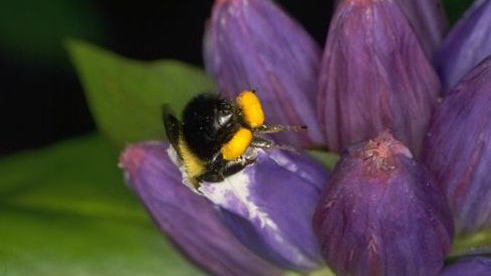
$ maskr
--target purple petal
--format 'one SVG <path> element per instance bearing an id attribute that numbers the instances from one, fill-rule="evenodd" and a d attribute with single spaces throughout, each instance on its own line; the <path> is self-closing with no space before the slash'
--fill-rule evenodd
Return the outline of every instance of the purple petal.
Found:
<path id="1" fill-rule="evenodd" d="M 281 271 L 261 259 L 244 247 L 221 222 L 212 204 L 204 198 L 194 193 L 182 184 L 182 179 L 179 171 L 169 158 L 166 151 L 168 147 L 168 143 L 152 142 L 147 142 L 128 147 L 122 155 L 120 161 L 125 173 L 127 181 L 141 200 L 161 230 L 197 265 L 214 275 L 232 276 L 281 275 Z"/>
<path id="2" fill-rule="evenodd" d="M 320 242 L 323 254 L 329 267 L 338 275 L 362 276 L 420 276 L 437 275 L 442 267 L 445 256 L 449 251 L 453 233 L 452 219 L 445 197 L 441 194 L 432 177 L 427 170 L 413 159 L 407 147 L 387 133 L 383 133 L 373 140 L 349 148 L 343 155 L 333 171 L 329 184 L 316 211 L 314 219 L 314 226 Z"/>
<path id="3" fill-rule="evenodd" d="M 349 145 L 372 138 L 385 129 L 389 129 L 418 156 L 437 99 L 440 87 L 438 77 L 428 60 L 417 38 L 407 20 L 396 3 L 392 1 L 365 0 L 361 1 L 346 0 L 340 3 L 332 20 L 321 67 L 318 107 L 321 124 L 327 138 L 328 147 L 332 150 L 339 151 Z"/>
<path id="4" fill-rule="evenodd" d="M 444 269 L 443 273 L 439 276 L 491 276 L 491 259 L 488 257 L 483 257 L 478 256 L 474 257 L 467 257 L 460 260 L 456 263 L 451 265 Z"/>
<path id="5" fill-rule="evenodd" d="M 423 47 L 428 57 L 432 59 L 436 51 L 440 46 L 447 31 L 448 27 L 448 22 L 442 4 L 440 0 L 395 0 L 400 6 L 409 21 L 415 32 L 418 36 Z M 337 4 L 343 0 L 336 0 Z"/>
<path id="6" fill-rule="evenodd" d="M 491 1 L 487 0 L 476 0 L 474 3 L 450 32 L 443 44 L 437 59 L 437 68 L 442 80 L 442 84 L 444 92 L 448 92 L 467 73 L 474 67 L 489 55 L 491 55 Z"/>
<path id="7" fill-rule="evenodd" d="M 318 269 L 323 263 L 317 242 L 312 229 L 311 221 L 315 206 L 319 199 L 321 187 L 327 180 L 327 171 L 320 165 L 306 156 L 294 153 L 287 153 L 279 151 L 258 151 L 257 159 L 255 164 L 228 178 L 222 183 L 204 183 L 199 190 L 213 202 L 222 208 L 223 219 L 242 242 L 256 253 L 281 267 L 287 268 L 298 271 L 308 271 Z"/>
<path id="8" fill-rule="evenodd" d="M 411 24 L 415 33 L 418 35 L 422 46 L 426 53 L 428 58 L 432 60 L 436 51 L 440 47 L 448 28 L 448 22 L 442 4 L 440 0 L 395 0 L 399 5 Z"/>
<path id="9" fill-rule="evenodd" d="M 456 221 L 457 232 L 472 232 L 486 226 L 491 226 L 491 104 L 491 56 L 466 76 L 445 99 L 435 114 L 430 132 L 426 142 L 423 159 L 427 166 L 432 170 L 446 192 Z"/>
<path id="10" fill-rule="evenodd" d="M 295 22 L 277 6 L 269 0 L 220 0 L 215 3 L 211 20 L 208 26 L 204 43 L 206 69 L 216 78 L 220 91 L 232 98 L 242 90 L 255 88 L 263 104 L 267 123 L 272 124 L 299 125 L 308 125 L 308 132 L 278 134 L 278 141 L 298 146 L 308 146 L 319 145 L 324 141 L 315 112 L 315 101 L 317 90 L 317 80 L 320 57 L 320 49 L 311 37 Z"/>

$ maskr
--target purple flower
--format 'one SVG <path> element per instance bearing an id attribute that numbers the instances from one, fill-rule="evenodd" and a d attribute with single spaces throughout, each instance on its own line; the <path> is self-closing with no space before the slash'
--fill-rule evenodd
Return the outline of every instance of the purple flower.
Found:
<path id="1" fill-rule="evenodd" d="M 214 275 L 280 275 L 287 270 L 306 273 L 330 266 L 335 270 L 350 276 L 373 275 L 389 276 L 420 275 L 435 276 L 442 271 L 443 261 L 450 248 L 453 233 L 451 215 L 442 183 L 437 184 L 432 175 L 418 160 L 434 112 L 440 101 L 440 80 L 432 63 L 433 55 L 442 56 L 440 43 L 446 30 L 446 21 L 438 0 L 415 0 L 413 4 L 402 0 L 340 0 L 332 20 L 323 53 L 306 31 L 271 0 L 216 0 L 205 32 L 204 51 L 206 69 L 214 77 L 221 92 L 231 100 L 244 89 L 256 89 L 263 106 L 267 124 L 308 125 L 308 131 L 273 134 L 277 142 L 299 148 L 299 152 L 255 149 L 256 161 L 219 183 L 201 183 L 197 188 L 187 182 L 186 173 L 174 148 L 165 142 L 145 142 L 129 146 L 119 159 L 127 181 L 161 229 L 178 248 L 196 264 Z M 329 179 L 327 170 L 301 150 L 313 147 L 341 151 L 352 144 L 370 140 L 373 154 L 383 154 L 378 159 L 359 146 L 349 149 L 333 173 L 335 179 Z M 471 196 L 467 204 L 485 205 L 491 201 L 491 195 Z M 368 179 L 362 175 L 367 162 L 374 165 L 376 176 Z M 372 140 L 386 129 L 395 135 L 395 139 L 384 134 L 379 139 Z M 459 67 L 463 61 L 456 61 L 450 65 Z M 487 83 L 482 86 L 490 91 L 491 85 Z M 472 13 L 467 18 L 476 18 L 478 14 Z M 316 207 L 315 232 L 313 226 Z"/>

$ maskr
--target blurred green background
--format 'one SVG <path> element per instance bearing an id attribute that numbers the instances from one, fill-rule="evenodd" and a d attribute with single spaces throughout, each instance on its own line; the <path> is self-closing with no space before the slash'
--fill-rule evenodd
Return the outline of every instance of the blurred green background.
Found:
<path id="1" fill-rule="evenodd" d="M 204 23 L 210 12 L 212 0 L 202 1 L 144 1 L 132 2 L 101 0 L 86 1 L 82 0 L 1 0 L 0 5 L 0 117 L 2 127 L 0 149 L 0 276 L 31 275 L 200 275 L 198 271 L 181 257 L 154 227 L 136 199 L 125 186 L 117 162 L 118 153 L 127 142 L 153 138 L 163 138 L 159 110 L 161 103 L 172 101 L 178 110 L 195 93 L 213 88 L 213 83 L 202 72 L 201 42 Z M 323 45 L 332 8 L 329 0 L 308 1 L 284 0 L 278 2 L 304 25 L 319 43 Z M 451 23 L 455 21 L 472 1 L 466 0 L 445 0 L 445 4 Z M 461 247 L 482 243 L 487 237 L 482 235 L 459 241 Z"/>

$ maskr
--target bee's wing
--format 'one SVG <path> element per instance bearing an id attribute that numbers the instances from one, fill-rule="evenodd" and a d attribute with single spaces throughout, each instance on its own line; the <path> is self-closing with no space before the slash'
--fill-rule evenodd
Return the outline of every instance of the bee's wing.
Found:
<path id="1" fill-rule="evenodd" d="M 180 121 L 175 117 L 174 113 L 168 104 L 164 104 L 162 107 L 162 113 L 164 125 L 165 130 L 167 138 L 174 148 L 178 153 L 180 155 L 178 143 L 179 143 L 180 136 L 182 132 L 182 126 Z"/>

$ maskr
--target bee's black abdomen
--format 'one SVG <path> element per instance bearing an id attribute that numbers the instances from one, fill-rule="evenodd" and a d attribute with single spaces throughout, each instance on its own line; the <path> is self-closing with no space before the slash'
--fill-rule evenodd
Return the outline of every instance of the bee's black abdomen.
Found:
<path id="1" fill-rule="evenodd" d="M 215 94 L 201 94 L 190 101 L 183 111 L 183 133 L 188 145 L 197 156 L 203 160 L 209 160 L 221 149 L 222 145 L 231 139 L 231 138 L 240 127 L 236 107 L 225 99 Z"/>

